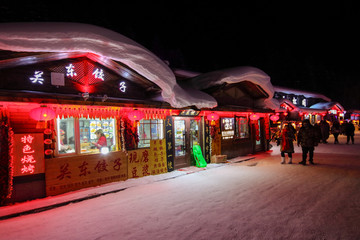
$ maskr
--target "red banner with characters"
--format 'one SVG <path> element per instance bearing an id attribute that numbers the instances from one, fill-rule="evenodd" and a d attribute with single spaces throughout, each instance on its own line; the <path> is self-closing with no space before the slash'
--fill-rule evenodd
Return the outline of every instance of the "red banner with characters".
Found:
<path id="1" fill-rule="evenodd" d="M 41 133 L 26 133 L 22 134 L 14 134 L 13 158 L 13 162 L 14 168 L 13 176 L 20 176 L 36 174 L 45 172 L 44 161 L 44 135 Z"/>

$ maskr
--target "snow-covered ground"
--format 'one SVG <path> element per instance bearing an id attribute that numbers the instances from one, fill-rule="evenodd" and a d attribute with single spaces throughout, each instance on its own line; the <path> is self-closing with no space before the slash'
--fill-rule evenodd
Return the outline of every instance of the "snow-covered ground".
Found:
<path id="1" fill-rule="evenodd" d="M 189 174 L 169 173 L 173 175 L 163 181 L 157 181 L 152 178 L 142 178 L 130 182 L 138 182 L 125 190 L 46 211 L 0 221 L 0 239 L 78 239 L 152 239 L 266 239 L 360 239 L 360 136 L 358 132 L 354 143 L 346 146 L 344 136 L 340 136 L 341 145 L 333 145 L 331 137 L 328 145 L 320 144 L 315 151 L 315 166 L 294 164 L 280 165 L 279 149 L 275 146 L 270 153 L 256 155 L 254 159 L 239 163 L 226 164 Z M 294 158 L 295 164 L 301 160 L 301 151 L 296 146 Z"/>

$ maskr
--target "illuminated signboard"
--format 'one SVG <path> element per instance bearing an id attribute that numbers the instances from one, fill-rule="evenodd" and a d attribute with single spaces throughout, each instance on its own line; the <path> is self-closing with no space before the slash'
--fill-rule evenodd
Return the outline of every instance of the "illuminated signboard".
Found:
<path id="1" fill-rule="evenodd" d="M 234 137 L 234 128 L 235 130 L 234 122 L 234 118 L 221 118 L 221 128 L 222 138 L 225 139 L 230 139 Z"/>
<path id="2" fill-rule="evenodd" d="M 14 176 L 18 176 L 29 175 L 33 174 L 44 173 L 44 138 L 42 133 L 26 133 L 22 134 L 14 134 L 14 153 L 13 158 L 14 156 Z"/>

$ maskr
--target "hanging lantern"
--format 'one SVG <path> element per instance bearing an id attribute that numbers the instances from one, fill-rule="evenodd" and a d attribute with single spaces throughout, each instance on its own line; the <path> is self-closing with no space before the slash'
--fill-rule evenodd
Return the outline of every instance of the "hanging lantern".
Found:
<path id="1" fill-rule="evenodd" d="M 214 112 L 211 113 L 207 115 L 207 120 L 211 121 L 211 125 L 213 126 L 217 123 L 214 122 L 217 121 L 219 119 L 219 115 Z"/>
<path id="2" fill-rule="evenodd" d="M 255 114 L 251 114 L 250 116 L 250 120 L 256 121 L 257 120 L 261 117 L 260 116 L 254 113 Z"/>
<path id="3" fill-rule="evenodd" d="M 46 105 L 42 105 L 41 107 L 35 108 L 30 111 L 30 117 L 35 120 L 40 121 L 45 121 L 52 120 L 55 116 L 55 111 L 51 108 L 47 107 Z"/>
<path id="4" fill-rule="evenodd" d="M 54 119 L 56 114 L 54 110 L 50 108 L 45 105 L 40 106 L 40 107 L 30 110 L 30 117 L 35 120 L 38 121 L 36 125 L 36 128 L 39 129 L 43 128 L 47 128 L 47 121 Z"/>
<path id="5" fill-rule="evenodd" d="M 142 111 L 135 109 L 134 110 L 128 113 L 128 118 L 132 121 L 134 122 L 134 126 L 135 128 L 138 122 L 139 121 L 144 118 L 145 114 Z"/>
<path id="6" fill-rule="evenodd" d="M 273 122 L 277 122 L 275 121 L 279 120 L 279 116 L 277 115 L 272 115 L 271 117 L 270 115 L 270 120 L 272 120 Z"/>

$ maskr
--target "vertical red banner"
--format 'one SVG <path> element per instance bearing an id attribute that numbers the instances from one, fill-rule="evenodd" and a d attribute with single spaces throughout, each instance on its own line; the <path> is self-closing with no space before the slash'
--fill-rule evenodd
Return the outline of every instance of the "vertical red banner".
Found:
<path id="1" fill-rule="evenodd" d="M 25 133 L 23 134 L 14 134 L 14 143 L 13 154 L 14 176 L 21 176 L 41 173 L 45 173 L 44 158 L 44 138 L 42 133 Z"/>

